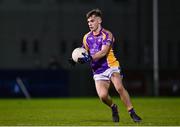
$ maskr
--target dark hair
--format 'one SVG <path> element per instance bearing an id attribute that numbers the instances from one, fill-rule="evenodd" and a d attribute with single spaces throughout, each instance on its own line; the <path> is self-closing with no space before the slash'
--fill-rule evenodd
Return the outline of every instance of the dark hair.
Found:
<path id="1" fill-rule="evenodd" d="M 94 9 L 90 11 L 86 14 L 86 17 L 87 19 L 93 15 L 97 16 L 101 18 L 102 18 L 102 14 L 101 10 L 97 8 L 98 9 Z"/>

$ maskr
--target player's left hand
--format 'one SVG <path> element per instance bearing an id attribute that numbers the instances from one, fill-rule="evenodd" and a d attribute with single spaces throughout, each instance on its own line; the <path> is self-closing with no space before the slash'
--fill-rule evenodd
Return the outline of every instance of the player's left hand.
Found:
<path id="1" fill-rule="evenodd" d="M 79 58 L 78 59 L 78 63 L 83 64 L 91 61 L 92 60 L 92 56 L 88 54 L 84 53 L 81 54 L 85 57 Z"/>

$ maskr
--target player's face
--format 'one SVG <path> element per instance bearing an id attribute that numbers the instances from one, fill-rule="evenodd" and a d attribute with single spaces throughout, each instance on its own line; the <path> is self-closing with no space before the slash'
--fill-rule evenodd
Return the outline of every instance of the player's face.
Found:
<path id="1" fill-rule="evenodd" d="M 101 18 L 94 15 L 93 15 L 87 19 L 88 25 L 90 30 L 92 31 L 96 31 L 99 27 L 102 21 L 101 22 Z"/>

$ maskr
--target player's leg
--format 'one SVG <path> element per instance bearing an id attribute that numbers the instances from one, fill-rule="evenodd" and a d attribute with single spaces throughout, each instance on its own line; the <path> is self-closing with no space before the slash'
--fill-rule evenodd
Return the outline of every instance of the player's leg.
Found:
<path id="1" fill-rule="evenodd" d="M 113 83 L 116 90 L 119 94 L 122 101 L 125 105 L 131 117 L 134 121 L 135 122 L 140 122 L 141 120 L 142 119 L 138 116 L 137 115 L 134 110 L 130 99 L 129 95 L 127 91 L 124 87 L 122 81 L 122 77 L 121 79 L 120 73 L 114 72 L 113 74 L 112 72 L 111 79 L 112 83 Z"/>
<path id="2" fill-rule="evenodd" d="M 112 100 L 108 93 L 109 88 L 110 84 L 110 81 L 106 80 L 95 80 L 95 84 L 97 93 L 101 101 L 111 108 L 112 112 L 112 117 L 114 122 L 119 122 L 118 108 L 116 104 L 113 104 Z"/>
<path id="3" fill-rule="evenodd" d="M 128 92 L 127 92 L 122 83 L 122 79 L 119 73 L 114 72 L 111 76 L 111 80 L 116 90 L 119 94 L 121 99 L 125 105 L 127 109 L 128 110 L 129 110 L 133 107 L 131 102 L 130 99 Z"/>
<path id="4" fill-rule="evenodd" d="M 97 80 L 99 81 L 95 81 L 96 90 L 99 97 L 102 102 L 103 102 L 110 107 L 111 107 L 113 103 L 112 104 L 112 100 L 108 93 L 109 88 L 110 84 L 110 81 L 106 80 L 108 81 L 104 80 Z"/>

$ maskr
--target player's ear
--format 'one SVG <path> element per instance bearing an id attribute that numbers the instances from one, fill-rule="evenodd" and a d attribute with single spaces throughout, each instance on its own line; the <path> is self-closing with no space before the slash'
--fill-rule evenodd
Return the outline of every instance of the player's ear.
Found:
<path id="1" fill-rule="evenodd" d="M 102 23 L 102 19 L 99 17 L 97 17 L 99 25 L 100 24 Z"/>

